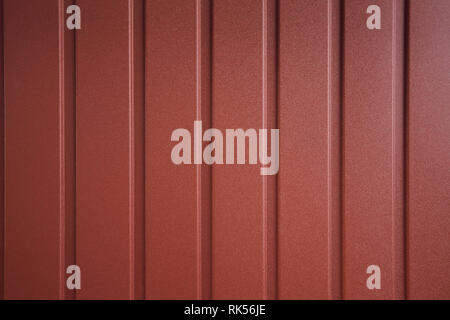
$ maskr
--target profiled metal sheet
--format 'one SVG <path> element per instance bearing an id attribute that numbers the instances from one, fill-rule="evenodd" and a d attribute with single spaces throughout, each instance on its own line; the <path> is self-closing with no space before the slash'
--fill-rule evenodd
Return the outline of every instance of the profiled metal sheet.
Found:
<path id="1" fill-rule="evenodd" d="M 213 299 L 260 299 L 264 297 L 264 289 L 265 283 L 264 270 L 267 266 L 264 262 L 263 242 L 264 237 L 263 210 L 263 183 L 259 166 L 244 164 L 246 165 L 217 165 L 213 166 L 212 191 L 212 293 Z M 263 30 L 269 26 L 264 25 L 263 7 L 268 3 L 264 1 L 249 1 L 228 0 L 213 2 L 213 44 L 212 75 L 213 79 L 212 90 L 212 126 L 225 133 L 226 129 L 240 129 L 260 128 L 263 121 L 262 114 L 264 87 L 264 71 L 262 67 L 265 52 L 263 50 Z"/>
<path id="2" fill-rule="evenodd" d="M 450 126 L 450 32 L 450 2 L 445 0 L 425 0 L 409 2 L 408 47 L 408 133 L 407 186 L 408 190 L 407 215 L 408 231 L 407 260 L 407 297 L 411 299 L 450 299 L 450 243 L 449 239 L 450 221 Z"/>
<path id="3" fill-rule="evenodd" d="M 4 144 L 4 217 L 0 216 L 1 249 L 0 287 L 6 299 L 275 299 L 360 299 L 449 298 L 449 177 L 449 46 L 450 7 L 447 0 L 149 0 L 76 0 L 81 9 L 81 30 L 66 29 L 68 0 L 0 0 L 3 4 Z M 194 160 L 194 120 L 202 121 L 203 129 L 218 128 L 226 138 L 226 129 L 280 128 L 280 169 L 278 175 L 262 176 L 258 165 L 173 164 L 171 133 L 179 127 L 190 131 L 192 154 Z M 81 266 L 81 291 L 66 290 L 66 266 L 73 264 Z M 367 267 L 381 267 L 381 289 L 369 289 Z M 381 29 L 371 29 L 366 26 L 375 4 L 381 9 Z"/>
<path id="4" fill-rule="evenodd" d="M 339 297 L 340 268 L 339 233 L 340 229 L 339 216 L 339 168 L 340 164 L 339 149 L 340 123 L 339 108 L 339 36 L 340 32 L 339 17 L 340 6 L 337 1 L 290 1 L 280 1 L 279 98 L 280 154 L 280 165 L 278 199 L 278 286 L 280 299 L 323 299 Z"/>
<path id="5" fill-rule="evenodd" d="M 142 269 L 143 257 L 139 257 L 143 252 L 142 244 L 136 247 L 135 241 L 142 241 L 143 205 L 138 203 L 140 189 L 139 182 L 144 172 L 138 168 L 142 152 L 136 150 L 143 147 L 135 142 L 141 141 L 139 129 L 143 126 L 135 122 L 143 117 L 143 67 L 136 68 L 135 50 L 143 51 L 143 47 L 136 49 L 135 44 L 142 43 L 143 29 L 139 23 L 142 7 L 134 7 L 143 2 L 136 1 L 106 0 L 95 1 L 81 0 L 76 2 L 83 9 L 83 28 L 77 32 L 76 43 L 77 89 L 77 112 L 76 116 L 77 136 L 76 206 L 77 210 L 76 229 L 77 251 L 76 262 L 82 268 L 83 282 L 83 289 L 77 292 L 77 299 L 134 299 L 136 295 L 136 288 L 142 287 L 143 279 Z M 140 288 L 138 297 L 143 295 L 143 288 Z M 136 276 L 140 283 L 136 287 Z M 137 268 L 136 261 L 140 264 Z"/>
<path id="6" fill-rule="evenodd" d="M 178 142 L 171 142 L 172 132 L 180 127 L 190 132 L 191 148 L 194 142 L 194 120 L 201 120 L 205 129 L 210 127 L 210 75 L 209 7 L 209 1 L 161 1 L 149 1 L 146 6 L 146 195 L 146 243 L 147 297 L 151 299 L 187 299 L 210 298 L 210 221 L 210 168 L 197 164 L 174 165 L 171 159 L 171 150 Z"/>
<path id="7" fill-rule="evenodd" d="M 73 158 L 72 145 L 73 95 L 73 48 L 68 34 L 64 30 L 65 23 L 64 14 L 65 5 L 69 3 L 64 1 L 34 2 L 4 0 L 4 50 L 5 102 L 5 155 L 5 202 L 5 234 L 4 273 L 5 277 L 4 298 L 9 299 L 56 299 L 65 297 L 65 265 L 73 263 L 72 234 L 69 229 L 73 229 L 73 212 L 69 207 L 74 198 L 70 188 L 65 189 L 65 180 L 71 181 Z M 71 294 L 67 293 L 69 299 Z"/>
<path id="8" fill-rule="evenodd" d="M 342 171 L 344 192 L 343 198 L 343 297 L 349 299 L 380 299 L 402 298 L 403 287 L 397 287 L 395 267 L 399 261 L 395 258 L 398 251 L 402 255 L 402 237 L 397 238 L 394 233 L 402 233 L 404 228 L 396 226 L 398 215 L 402 220 L 403 210 L 397 206 L 397 201 L 403 201 L 401 180 L 397 180 L 404 169 L 396 163 L 401 160 L 396 153 L 402 153 L 403 149 L 398 135 L 402 136 L 403 130 L 397 121 L 397 116 L 404 111 L 401 97 L 403 81 L 401 77 L 402 71 L 402 55 L 397 55 L 397 50 L 402 50 L 403 46 L 402 38 L 403 14 L 397 15 L 397 12 L 403 13 L 403 1 L 377 1 L 382 11 L 381 29 L 371 30 L 365 25 L 369 15 L 362 15 L 373 2 L 364 1 L 346 1 L 344 7 L 345 15 L 344 40 L 343 143 L 343 166 Z M 381 271 L 381 289 L 369 290 L 365 282 L 369 276 L 366 272 L 369 266 L 378 266 Z"/>

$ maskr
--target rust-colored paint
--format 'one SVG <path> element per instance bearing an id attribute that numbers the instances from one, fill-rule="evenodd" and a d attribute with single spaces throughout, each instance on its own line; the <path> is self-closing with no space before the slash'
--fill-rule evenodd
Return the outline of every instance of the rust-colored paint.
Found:
<path id="1" fill-rule="evenodd" d="M 407 297 L 413 299 L 450 299 L 450 242 L 448 238 L 450 233 L 450 127 L 450 62 L 449 58 L 450 46 L 450 1 L 427 1 L 413 1 L 409 4 L 408 61 L 408 110 L 407 121 L 408 125 L 407 182 L 407 236 L 408 241 L 407 256 Z"/>
<path id="2" fill-rule="evenodd" d="M 4 116 L 0 111 L 0 128 L 4 126 L 0 156 L 0 175 L 4 181 L 0 201 L 4 200 L 0 217 L 0 298 L 15 299 L 450 299 L 449 233 L 450 85 L 450 6 L 447 0 L 88 0 L 2 0 L 3 52 L 2 69 Z M 193 136 L 194 120 L 202 120 L 203 129 L 280 128 L 280 170 L 277 176 L 260 176 L 260 165 L 173 165 L 171 135 L 174 129 L 187 128 Z M 67 265 L 78 264 L 82 271 L 82 289 L 75 292 L 65 289 Z M 82 30 L 71 31 L 66 28 L 66 6 L 75 3 L 82 9 Z M 381 30 L 366 28 L 367 6 L 374 4 L 381 8 Z M 381 266 L 381 290 L 369 290 L 366 285 L 368 265 Z"/>
<path id="3" fill-rule="evenodd" d="M 142 53 L 143 47 L 142 2 L 112 0 L 90 1 L 80 0 L 76 2 L 83 10 L 83 27 L 76 35 L 76 84 L 77 101 L 76 124 L 77 128 L 76 207 L 77 211 L 76 222 L 76 262 L 83 269 L 84 289 L 77 292 L 77 299 L 135 299 L 137 290 L 142 299 L 143 268 L 142 245 L 137 243 L 143 240 L 142 226 L 143 222 L 142 188 L 143 178 L 142 156 L 143 128 L 141 121 L 143 116 L 143 74 Z"/>
<path id="4" fill-rule="evenodd" d="M 362 1 L 347 1 L 344 5 L 343 107 L 343 130 L 342 135 L 343 149 L 342 177 L 343 188 L 342 211 L 343 245 L 343 297 L 351 299 L 398 299 L 403 297 L 404 281 L 396 278 L 403 276 L 395 271 L 399 262 L 403 271 L 403 261 L 396 256 L 403 253 L 403 236 L 395 237 L 403 234 L 403 225 L 398 225 L 403 219 L 403 187 L 402 180 L 403 170 L 402 162 L 403 146 L 402 141 L 403 129 L 401 119 L 403 111 L 403 51 L 404 1 L 393 0 L 377 1 L 378 5 L 384 10 L 381 30 L 370 30 L 364 27 L 367 16 L 359 14 L 374 2 L 367 0 Z M 368 290 L 364 284 L 368 276 L 365 271 L 371 264 L 381 267 L 383 277 L 382 290 Z"/>
<path id="5" fill-rule="evenodd" d="M 278 251 L 279 299 L 317 299 L 338 298 L 340 294 L 339 283 L 340 271 L 339 232 L 340 228 L 339 215 L 339 166 L 340 162 L 339 151 L 340 122 L 339 107 L 340 102 L 339 71 L 339 14 L 341 9 L 337 1 L 320 1 L 310 2 L 292 0 L 280 2 L 279 102 L 280 152 L 280 165 L 278 199 Z"/>
<path id="6" fill-rule="evenodd" d="M 246 1 L 232 0 L 213 2 L 213 34 L 212 41 L 213 51 L 212 126 L 225 132 L 225 128 L 236 129 L 262 128 L 263 122 L 263 112 L 271 112 L 270 108 L 274 106 L 273 82 L 275 77 L 267 77 L 270 67 L 275 63 L 273 53 L 267 42 L 267 33 L 273 34 L 273 25 L 267 21 L 275 9 L 272 1 Z M 276 271 L 268 268 L 266 257 L 268 246 L 264 240 L 268 231 L 267 218 L 271 205 L 263 194 L 263 178 L 259 175 L 260 166 L 240 165 L 215 165 L 213 169 L 212 190 L 212 281 L 213 299 L 262 299 L 265 295 L 266 286 L 271 285 L 266 273 Z"/>
<path id="7" fill-rule="evenodd" d="M 74 160 L 70 147 L 66 149 L 62 142 L 71 140 L 71 125 L 66 123 L 65 115 L 70 115 L 73 102 L 70 92 L 73 88 L 73 83 L 70 78 L 70 63 L 73 59 L 73 41 L 67 41 L 71 36 L 65 30 L 64 7 L 67 1 L 35 2 L 6 0 L 3 4 L 4 20 L 5 138 L 5 184 L 4 289 L 4 298 L 9 299 L 56 299 L 65 297 L 65 270 L 64 265 L 72 263 L 70 256 L 73 252 L 70 244 L 70 238 L 66 239 L 74 230 L 67 230 L 66 225 L 70 220 L 71 209 L 66 210 L 66 205 L 71 205 L 72 196 L 65 193 L 71 190 L 74 182 L 71 175 L 70 167 Z"/>
<path id="8" fill-rule="evenodd" d="M 189 1 L 179 0 L 170 2 L 161 0 L 146 2 L 146 185 L 146 296 L 150 299 L 187 299 L 210 298 L 210 268 L 209 235 L 210 221 L 210 167 L 193 165 L 175 166 L 170 159 L 173 143 L 170 143 L 172 131 L 178 128 L 186 128 L 193 134 L 194 120 L 202 120 L 205 127 L 210 126 L 209 29 L 209 1 Z"/>

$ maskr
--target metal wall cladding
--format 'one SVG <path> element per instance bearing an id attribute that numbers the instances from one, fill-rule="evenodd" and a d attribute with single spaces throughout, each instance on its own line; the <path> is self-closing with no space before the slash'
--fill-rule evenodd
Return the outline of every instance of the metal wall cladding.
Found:
<path id="1" fill-rule="evenodd" d="M 450 1 L 440 0 L 76 0 L 82 11 L 82 30 L 70 31 L 66 26 L 68 0 L 2 0 L 2 96 L 0 164 L 4 183 L 0 185 L 1 215 L 1 297 L 5 299 L 450 299 L 450 21 Z M 172 131 L 180 127 L 193 131 L 194 120 L 203 120 L 203 128 L 280 128 L 280 170 L 277 176 L 260 176 L 259 165 L 174 165 L 170 159 Z M 82 289 L 75 292 L 66 289 L 66 266 L 77 263 L 82 269 Z M 369 30 L 366 25 L 368 5 L 381 7 L 381 29 Z M 366 284 L 370 264 L 381 267 L 381 289 L 369 290 Z"/>

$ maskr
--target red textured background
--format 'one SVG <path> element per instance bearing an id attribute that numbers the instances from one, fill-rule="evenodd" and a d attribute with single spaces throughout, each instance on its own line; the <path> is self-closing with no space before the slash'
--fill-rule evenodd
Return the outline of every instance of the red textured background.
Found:
<path id="1" fill-rule="evenodd" d="M 450 31 L 450 1 L 444 0 L 5 0 L 1 2 L 1 99 L 0 190 L 0 263 L 0 298 L 9 299 L 450 299 Z M 203 128 L 280 128 L 280 170 L 277 176 L 260 176 L 260 165 L 174 165 L 170 159 L 172 130 L 179 128 L 193 129 L 194 120 L 203 120 Z M 66 28 L 66 6 L 75 3 L 82 8 L 82 30 L 71 31 Z M 82 269 L 82 290 L 67 291 L 65 268 L 74 263 Z M 382 30 L 367 30 L 366 23 L 368 5 L 381 6 Z M 380 265 L 382 290 L 367 290 L 367 266 Z"/>

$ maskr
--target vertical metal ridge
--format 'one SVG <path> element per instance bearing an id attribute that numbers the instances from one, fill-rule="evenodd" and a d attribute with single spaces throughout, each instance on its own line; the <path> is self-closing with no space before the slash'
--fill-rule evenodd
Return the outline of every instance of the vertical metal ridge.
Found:
<path id="1" fill-rule="evenodd" d="M 404 0 L 397 0 L 393 2 L 392 41 L 392 162 L 392 248 L 392 263 L 393 295 L 394 299 L 404 299 L 405 294 L 404 281 L 404 197 L 404 187 L 403 183 L 404 177 L 404 124 L 403 120 L 404 100 L 404 9 Z"/>
<path id="2" fill-rule="evenodd" d="M 209 299 L 213 300 L 213 260 L 212 231 L 213 223 L 212 225 L 213 209 L 213 169 L 211 166 L 209 169 L 210 174 L 209 179 L 209 189 L 208 187 L 209 195 L 209 219 L 208 227 L 209 233 L 209 238 L 208 247 L 209 245 L 208 270 L 209 274 L 208 283 Z M 211 127 L 214 128 L 213 121 L 213 61 L 214 57 L 213 50 L 213 42 L 214 30 L 213 25 L 214 13 L 213 9 L 214 1 L 210 0 L 209 3 L 209 15 L 208 13 L 209 21 L 209 36 L 208 34 L 209 48 L 208 52 L 209 54 L 209 67 L 208 69 L 210 77 L 208 82 L 209 86 L 209 93 L 210 113 L 208 119 Z"/>
<path id="3" fill-rule="evenodd" d="M 75 299 L 75 291 L 66 289 L 66 270 L 67 266 L 75 263 L 75 210 L 74 206 L 75 192 L 75 156 L 74 152 L 75 146 L 75 122 L 75 99 L 75 70 L 74 47 L 75 40 L 74 31 L 67 31 L 65 24 L 66 18 L 65 13 L 66 7 L 75 2 L 68 0 L 58 0 L 58 54 L 59 108 L 59 237 L 60 241 L 59 246 L 59 299 Z"/>
<path id="4" fill-rule="evenodd" d="M 409 72 L 410 68 L 409 61 L 409 43 L 410 27 L 409 23 L 410 15 L 410 0 L 405 0 L 404 17 L 404 48 L 403 52 L 404 66 L 404 94 L 403 92 L 404 102 L 403 110 L 404 114 L 403 135 L 404 142 L 403 147 L 404 156 L 403 159 L 403 178 L 404 176 L 403 184 L 404 192 L 403 196 L 404 212 L 403 238 L 404 244 L 404 261 L 403 259 L 404 267 L 404 299 L 408 301 L 409 295 L 408 287 L 409 271 L 409 256 L 408 252 L 409 248 L 408 243 L 409 221 L 409 189 L 408 185 L 409 177 Z"/>
<path id="5" fill-rule="evenodd" d="M 75 30 L 73 38 L 73 75 L 72 79 L 73 83 L 73 101 L 74 105 L 73 116 L 73 153 L 73 180 L 74 180 L 72 193 L 73 197 L 73 243 L 72 247 L 73 253 L 73 263 L 77 266 L 77 247 L 76 249 L 77 241 L 77 232 L 76 228 L 77 224 L 77 188 L 76 184 L 77 170 L 76 161 L 77 157 L 76 153 L 77 151 L 76 144 L 77 134 L 76 130 L 77 126 L 76 122 L 77 116 L 76 112 L 77 108 L 77 44 L 77 33 Z M 76 300 L 77 298 L 77 293 L 75 290 L 73 293 L 73 299 Z M 77 5 L 77 0 L 73 0 L 73 4 Z"/>
<path id="6" fill-rule="evenodd" d="M 58 76 L 59 84 L 59 104 L 58 108 L 59 112 L 59 190 L 59 270 L 59 299 L 64 300 L 64 280 L 65 274 L 64 270 L 65 260 L 65 153 L 65 105 L 64 78 L 65 75 L 64 60 L 65 47 L 64 40 L 64 0 L 58 0 L 58 7 L 58 62 L 59 72 Z"/>
<path id="7" fill-rule="evenodd" d="M 197 255 L 196 259 L 197 263 L 197 299 L 211 299 L 211 227 L 210 223 L 211 219 L 211 168 L 205 165 L 199 164 L 196 167 L 196 219 Z M 204 130 L 211 126 L 211 75 L 210 71 L 211 65 L 211 58 L 210 49 L 212 45 L 210 36 L 211 12 L 211 5 L 209 0 L 196 0 L 196 97 L 196 120 L 202 121 Z"/>
<path id="8" fill-rule="evenodd" d="M 341 233 L 341 213 L 340 209 L 341 201 L 340 175 L 341 171 L 341 145 L 340 141 L 341 135 L 340 129 L 341 123 L 340 113 L 341 103 L 341 94 L 340 85 L 341 81 L 340 56 L 340 25 L 341 13 L 339 0 L 329 0 L 328 3 L 328 176 L 328 261 L 328 299 L 341 299 Z"/>
<path id="9" fill-rule="evenodd" d="M 201 179 L 202 169 L 201 165 L 196 165 L 196 197 L 197 205 L 196 203 L 197 245 L 197 299 L 201 300 L 203 295 L 202 284 L 203 280 L 202 275 L 202 254 L 203 256 L 202 245 L 202 188 Z M 201 65 L 202 53 L 201 55 L 202 45 L 201 41 L 202 33 L 202 29 L 201 0 L 196 0 L 196 120 L 201 120 L 201 112 L 202 106 L 201 93 L 202 89 L 201 82 L 202 76 L 201 74 L 202 70 Z"/>
<path id="10" fill-rule="evenodd" d="M 142 79 L 142 114 L 140 122 L 142 126 L 142 131 L 141 129 L 142 137 L 142 154 L 140 158 L 142 162 L 141 164 L 142 168 L 142 172 L 141 179 L 140 183 L 142 184 L 142 200 L 141 202 L 142 206 L 141 210 L 142 218 L 142 226 L 140 229 L 141 235 L 140 235 L 142 243 L 141 254 L 142 263 L 141 264 L 141 271 L 142 275 L 141 280 L 141 294 L 137 296 L 143 300 L 147 299 L 146 298 L 146 269 L 145 262 L 146 264 L 145 253 L 146 248 L 145 233 L 145 204 L 146 200 L 145 193 L 145 178 L 146 174 L 145 157 L 145 148 L 146 144 L 145 139 L 146 135 L 145 116 L 145 105 L 146 85 L 145 81 L 146 55 L 146 13 L 146 1 L 142 0 L 142 4 L 138 4 L 141 9 L 141 26 L 142 34 L 141 38 L 142 42 L 142 46 L 140 49 L 142 61 L 142 69 L 143 71 L 141 79 Z"/>
<path id="11" fill-rule="evenodd" d="M 197 206 L 196 210 L 197 226 L 197 299 L 201 301 L 202 293 L 202 229 L 202 212 L 201 208 L 202 196 L 202 188 L 201 181 L 202 169 L 200 165 L 196 165 L 196 184 Z M 196 21 L 195 25 L 196 29 L 196 66 L 195 70 L 196 74 L 196 105 L 195 114 L 196 120 L 201 119 L 201 101 L 200 97 L 202 88 L 201 83 L 201 61 L 202 57 L 201 52 L 202 48 L 201 39 L 202 34 L 201 27 L 202 23 L 201 6 L 201 0 L 196 0 L 195 5 L 195 15 Z"/>
<path id="12" fill-rule="evenodd" d="M 403 259 L 404 267 L 404 299 L 408 300 L 409 296 L 408 287 L 409 270 L 408 267 L 409 263 L 408 258 L 408 251 L 409 249 L 408 244 L 409 218 L 408 220 L 409 208 L 408 202 L 409 194 L 409 189 L 408 185 L 409 175 L 409 103 L 409 47 L 409 24 L 410 10 L 409 12 L 410 5 L 409 0 L 405 0 L 405 7 L 404 12 L 405 16 L 404 23 L 404 47 L 403 51 L 404 67 L 404 74 L 403 78 L 404 84 L 404 90 L 403 95 L 404 99 L 403 114 L 404 114 L 403 121 L 403 135 L 404 139 L 403 152 L 403 198 L 404 212 L 403 227 L 404 255 Z"/>
<path id="13" fill-rule="evenodd" d="M 280 0 L 276 0 L 275 7 L 275 41 L 274 45 L 275 49 L 275 66 L 274 70 L 275 74 L 274 76 L 275 82 L 275 111 L 274 109 L 275 117 L 274 124 L 277 129 L 280 129 L 280 118 L 279 114 L 280 98 L 280 28 Z M 279 174 L 277 174 L 275 178 L 275 188 L 274 192 L 275 200 L 274 208 L 275 212 L 274 221 L 274 258 L 274 290 L 274 299 L 279 299 L 279 274 L 278 257 L 279 247 L 278 228 L 279 206 Z"/>
<path id="14" fill-rule="evenodd" d="M 76 39 L 77 29 L 70 33 L 66 30 L 66 42 L 67 49 L 71 56 L 65 62 L 70 69 L 70 73 L 66 67 L 66 96 L 67 101 L 70 105 L 70 108 L 66 108 L 66 158 L 66 185 L 66 210 L 70 209 L 70 214 L 66 216 L 66 256 L 70 263 L 76 265 L 76 178 Z M 67 290 L 66 295 L 66 299 L 70 299 L 75 300 L 77 293 L 75 290 Z M 69 4 L 76 4 L 76 0 L 69 0 Z M 70 199 L 70 203 L 67 203 L 67 199 Z M 70 174 L 68 179 L 67 171 Z M 67 92 L 71 92 L 68 97 Z"/>
<path id="15" fill-rule="evenodd" d="M 339 223 L 340 231 L 340 291 L 339 293 L 342 300 L 345 298 L 344 291 L 345 270 L 344 266 L 345 256 L 345 248 L 344 244 L 345 236 L 345 221 L 344 217 L 345 213 L 345 203 L 344 199 L 345 193 L 345 182 L 344 178 L 345 168 L 345 101 L 344 97 L 345 87 L 345 4 L 344 0 L 340 0 L 339 5 L 340 16 L 339 27 L 340 34 L 339 39 L 340 48 L 339 49 L 340 62 L 339 71 L 340 75 L 339 79 L 340 107 L 340 114 L 339 118 L 340 124 L 339 130 L 340 138 L 340 167 L 339 180 L 340 194 L 339 199 L 340 219 Z"/>
<path id="16" fill-rule="evenodd" d="M 277 103 L 276 90 L 276 48 L 277 44 L 276 29 L 276 21 L 277 1 L 271 0 L 263 0 L 262 3 L 262 103 L 262 128 L 269 130 L 268 135 L 272 127 L 276 127 L 276 107 Z M 276 299 L 276 193 L 276 177 L 262 176 L 262 230 L 263 284 L 263 299 Z M 272 95 L 268 90 L 273 90 Z"/>
<path id="17" fill-rule="evenodd" d="M 267 128 L 267 49 L 267 34 L 268 30 L 267 21 L 268 17 L 267 10 L 267 0 L 262 0 L 262 128 Z M 263 299 L 268 299 L 268 281 L 269 283 L 268 274 L 268 241 L 268 227 L 267 225 L 268 221 L 267 195 L 267 176 L 262 176 L 262 197 L 263 231 L 262 233 L 263 237 L 262 249 L 263 249 L 262 255 L 263 259 Z"/>
<path id="18" fill-rule="evenodd" d="M 130 299 L 145 299 L 145 225 L 144 221 L 145 217 L 145 199 L 143 195 L 145 191 L 144 176 L 145 131 L 144 118 L 144 98 L 145 90 L 143 69 L 145 56 L 144 51 L 144 2 L 141 0 L 129 0 L 128 4 L 129 16 L 129 112 L 129 199 L 130 221 L 129 219 L 130 269 Z"/>
<path id="19" fill-rule="evenodd" d="M 134 1 L 132 0 L 128 0 L 128 35 L 129 39 L 128 48 L 128 64 L 129 72 L 128 76 L 129 96 L 129 256 L 129 296 L 130 300 L 133 300 L 135 295 L 134 288 L 135 290 L 135 250 L 134 235 L 135 229 L 134 225 L 135 213 L 134 192 L 135 194 L 134 181 L 134 134 L 134 47 L 134 7 L 133 9 Z"/>

